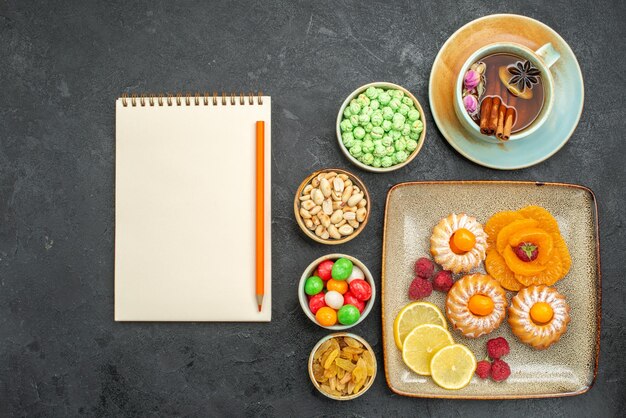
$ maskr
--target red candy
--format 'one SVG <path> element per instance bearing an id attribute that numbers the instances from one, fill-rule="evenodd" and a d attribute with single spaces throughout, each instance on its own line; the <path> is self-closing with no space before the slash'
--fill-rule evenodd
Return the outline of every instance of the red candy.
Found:
<path id="1" fill-rule="evenodd" d="M 344 305 L 345 305 L 349 304 L 355 306 L 359 311 L 362 314 L 365 307 L 365 303 L 362 301 L 356 298 L 354 294 L 350 291 L 348 291 L 348 292 L 344 294 Z"/>
<path id="2" fill-rule="evenodd" d="M 323 292 L 320 293 L 315 295 L 310 298 L 309 303 L 309 307 L 312 313 L 315 315 L 319 309 L 325 306 L 326 306 L 325 300 L 325 296 Z"/>
<path id="3" fill-rule="evenodd" d="M 366 301 L 370 299 L 372 294 L 372 290 L 370 285 L 364 280 L 360 279 L 356 279 L 351 281 L 349 287 L 351 292 L 358 300 L 362 301 Z"/>
<path id="4" fill-rule="evenodd" d="M 318 277 L 325 281 L 331 279 L 332 277 L 331 273 L 334 262 L 331 260 L 325 260 L 318 265 L 317 269 Z"/>

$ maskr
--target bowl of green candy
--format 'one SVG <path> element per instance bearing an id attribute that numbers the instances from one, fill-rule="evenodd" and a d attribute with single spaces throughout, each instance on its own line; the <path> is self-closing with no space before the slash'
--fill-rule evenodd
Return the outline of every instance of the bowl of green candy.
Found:
<path id="1" fill-rule="evenodd" d="M 426 127 L 422 108 L 415 96 L 403 87 L 389 82 L 374 82 L 360 87 L 352 92 L 343 103 L 338 113 L 336 131 L 340 148 L 346 157 L 359 167 L 368 171 L 381 173 L 396 170 L 406 165 L 415 158 L 423 144 L 426 133 Z"/>

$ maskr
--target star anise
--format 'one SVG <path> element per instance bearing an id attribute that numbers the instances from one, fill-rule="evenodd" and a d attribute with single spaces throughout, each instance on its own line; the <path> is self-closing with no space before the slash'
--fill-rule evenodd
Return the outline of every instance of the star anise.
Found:
<path id="1" fill-rule="evenodd" d="M 508 66 L 508 72 L 513 75 L 509 82 L 511 85 L 517 84 L 518 90 L 523 91 L 527 88 L 532 88 L 534 84 L 538 83 L 541 72 L 528 61 L 519 61 L 512 65 Z"/>

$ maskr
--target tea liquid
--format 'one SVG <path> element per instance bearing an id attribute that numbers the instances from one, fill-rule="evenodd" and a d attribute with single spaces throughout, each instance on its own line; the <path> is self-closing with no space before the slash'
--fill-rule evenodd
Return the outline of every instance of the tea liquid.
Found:
<path id="1" fill-rule="evenodd" d="M 528 75 L 524 70 L 523 66 L 526 61 L 525 59 L 511 54 L 497 53 L 482 58 L 479 62 L 483 62 L 486 66 L 485 75 L 485 91 L 480 100 L 481 102 L 485 97 L 492 96 L 499 96 L 504 104 L 508 107 L 513 107 L 516 111 L 516 116 L 512 131 L 514 133 L 521 131 L 531 125 L 540 113 L 544 103 L 544 89 L 541 75 L 531 78 L 530 82 L 531 86 L 528 86 L 529 82 L 523 84 L 524 90 L 529 89 L 532 91 L 532 97 L 528 99 L 518 97 L 509 90 L 502 81 L 499 73 L 501 67 L 507 68 L 506 76 L 511 80 L 514 76 L 510 69 L 517 70 L 523 74 L 521 76 Z M 478 125 L 480 118 L 478 114 L 478 118 L 473 118 Z M 518 88 L 519 83 L 509 83 Z"/>

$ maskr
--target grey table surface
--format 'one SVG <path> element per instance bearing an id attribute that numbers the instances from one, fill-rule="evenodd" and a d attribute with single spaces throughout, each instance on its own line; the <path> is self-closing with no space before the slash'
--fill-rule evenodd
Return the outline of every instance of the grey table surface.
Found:
<path id="1" fill-rule="evenodd" d="M 308 2 L 259 2 L 75 1 L 37 2 L 0 0 L 0 416 L 134 416 L 138 415 L 247 416 L 503 416 L 619 416 L 626 406 L 626 312 L 624 284 L 625 198 L 625 129 L 626 1 L 576 1 Z M 501 179 L 581 183 L 594 189 L 599 203 L 603 284 L 603 315 L 600 365 L 596 385 L 586 394 L 572 398 L 508 401 L 457 401 L 402 398 L 389 391 L 382 372 L 380 300 L 369 318 L 353 330 L 371 342 L 378 355 L 380 373 L 371 390 L 357 401 L 338 403 L 325 399 L 310 385 L 305 362 L 314 343 L 327 333 L 304 317 L 296 297 L 296 285 L 302 271 L 311 260 L 335 249 L 315 244 L 300 233 L 292 215 L 292 200 L 298 183 L 313 170 L 332 166 L 345 167 L 361 174 L 372 195 L 372 217 L 365 231 L 355 240 L 336 249 L 354 255 L 367 263 L 380 283 L 383 206 L 388 188 L 401 181 L 443 179 Z M 270 324 L 179 323 L 115 323 L 113 319 L 115 98 L 125 92 L 200 91 L 208 90 L 262 89 L 273 97 L 272 211 L 273 253 L 273 320 Z M 586 105 L 577 129 L 568 144 L 547 162 L 521 171 L 500 172 L 478 166 L 456 154 L 439 133 L 426 103 L 430 69 L 438 49 L 458 27 L 478 17 L 501 12 L 519 13 L 541 20 L 558 31 L 576 52 L 585 80 Z M 424 148 L 412 164 L 391 174 L 375 175 L 359 171 L 341 155 L 335 142 L 334 122 L 339 103 L 357 86 L 375 80 L 393 81 L 410 89 L 424 105 L 429 130 Z"/>

